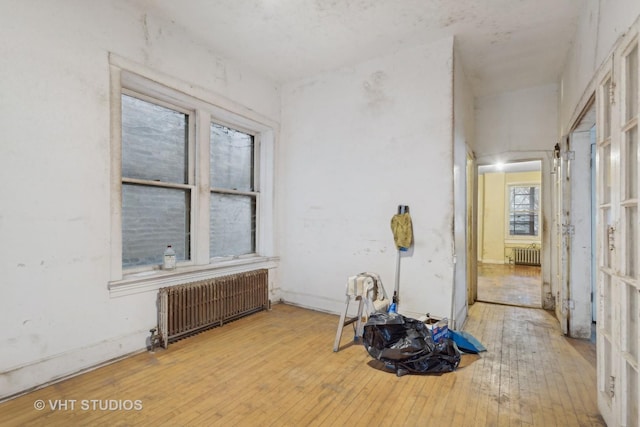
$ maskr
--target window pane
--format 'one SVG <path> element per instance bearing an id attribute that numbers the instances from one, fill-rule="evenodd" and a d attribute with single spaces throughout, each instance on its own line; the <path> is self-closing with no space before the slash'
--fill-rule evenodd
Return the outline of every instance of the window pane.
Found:
<path id="1" fill-rule="evenodd" d="M 602 308 L 603 312 L 602 325 L 604 330 L 607 334 L 611 334 L 613 330 L 612 323 L 614 299 L 612 293 L 612 289 L 611 276 L 603 272 L 602 277 L 602 291 L 603 293 L 601 302 L 603 307 Z"/>
<path id="2" fill-rule="evenodd" d="M 604 359 L 602 364 L 604 372 L 604 380 L 601 384 L 602 390 L 606 399 L 608 404 L 611 405 L 612 394 L 611 392 L 613 389 L 612 385 L 614 361 L 614 353 L 613 346 L 610 340 L 606 336 L 603 341 L 604 345 Z"/>
<path id="3" fill-rule="evenodd" d="M 625 92 L 626 100 L 625 106 L 626 116 L 625 118 L 627 122 L 637 116 L 638 112 L 638 48 L 637 44 L 627 57 L 625 63 L 626 67 L 626 88 Z"/>
<path id="4" fill-rule="evenodd" d="M 637 272 L 637 227 L 638 218 L 637 213 L 637 206 L 630 206 L 625 208 L 626 225 L 625 230 L 625 238 L 626 254 L 625 258 L 626 264 L 626 275 L 630 277 L 635 277 Z"/>
<path id="5" fill-rule="evenodd" d="M 538 216 L 534 214 L 512 214 L 510 220 L 510 225 L 511 235 L 524 235 L 537 236 L 538 232 Z"/>
<path id="6" fill-rule="evenodd" d="M 602 250 L 602 266 L 606 268 L 612 267 L 612 251 L 615 245 L 612 226 L 612 210 L 609 208 L 605 208 L 601 210 L 602 214 L 602 243 L 603 241 Z"/>
<path id="7" fill-rule="evenodd" d="M 233 256 L 254 253 L 255 248 L 256 205 L 254 196 L 222 194 L 212 193 L 210 205 L 210 257 Z"/>
<path id="8" fill-rule="evenodd" d="M 161 264 L 164 251 L 169 244 L 173 246 L 177 260 L 189 260 L 189 220 L 190 192 L 186 190 L 162 188 L 122 184 L 122 239 L 123 267 L 128 267 L 140 265 Z"/>
<path id="9" fill-rule="evenodd" d="M 512 186 L 510 189 L 510 235 L 538 236 L 538 214 L 539 196 L 537 187 L 529 186 Z"/>
<path id="10" fill-rule="evenodd" d="M 601 204 L 607 204 L 611 202 L 611 169 L 610 165 L 611 159 L 611 147 L 609 143 L 601 149 L 600 167 L 602 171 L 602 197 Z"/>
<path id="11" fill-rule="evenodd" d="M 605 140 L 610 137 L 611 133 L 611 105 L 610 101 L 611 81 L 609 78 L 602 87 L 601 93 L 602 101 L 602 113 L 603 117 L 602 130 L 602 140 Z"/>
<path id="12" fill-rule="evenodd" d="M 627 199 L 633 199 L 637 198 L 638 165 L 638 157 L 637 153 L 638 147 L 638 126 L 635 126 L 626 133 L 626 159 L 625 163 L 627 169 L 625 174 L 626 178 L 626 192 Z"/>
<path id="13" fill-rule="evenodd" d="M 210 172 L 211 186 L 213 187 L 244 191 L 253 191 L 253 169 L 254 141 L 253 136 L 245 133 L 212 123 L 210 129 Z"/>
<path id="14" fill-rule="evenodd" d="M 126 95 L 122 95 L 122 177 L 177 183 L 188 183 L 187 171 L 188 147 L 188 115 Z"/>
<path id="15" fill-rule="evenodd" d="M 626 350 L 636 363 L 638 359 L 638 291 L 632 284 L 626 284 L 626 292 L 625 299 L 626 305 L 626 316 L 627 318 L 625 323 L 626 335 Z"/>

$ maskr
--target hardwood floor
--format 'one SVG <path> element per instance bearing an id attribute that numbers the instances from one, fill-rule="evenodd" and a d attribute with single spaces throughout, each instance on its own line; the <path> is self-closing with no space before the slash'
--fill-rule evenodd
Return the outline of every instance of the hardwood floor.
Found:
<path id="1" fill-rule="evenodd" d="M 538 266 L 532 266 L 501 264 L 484 264 L 478 263 L 478 295 L 477 297 L 479 301 L 538 308 L 542 307 L 541 286 L 541 268 Z"/>
<path id="2" fill-rule="evenodd" d="M 576 346 L 562 336 L 553 315 L 540 309 L 476 303 L 471 308 L 465 329 L 482 342 L 489 351 L 476 355 L 464 355 L 458 371 L 439 375 L 409 375 L 398 377 L 368 355 L 361 345 L 352 343 L 351 325 L 345 328 L 339 353 L 331 351 L 339 317 L 282 304 L 275 305 L 272 311 L 259 313 L 173 344 L 166 350 L 140 354 L 0 404 L 0 424 L 10 426 L 49 425 L 113 425 L 338 426 L 343 425 L 392 426 L 604 426 L 597 410 L 594 352 L 577 350 L 589 342 Z M 112 400 L 121 408 L 101 410 L 99 405 Z M 51 408 L 52 404 L 67 400 L 66 410 Z M 44 410 L 35 410 L 39 400 L 44 402 Z M 136 400 L 142 407 L 129 409 Z"/>

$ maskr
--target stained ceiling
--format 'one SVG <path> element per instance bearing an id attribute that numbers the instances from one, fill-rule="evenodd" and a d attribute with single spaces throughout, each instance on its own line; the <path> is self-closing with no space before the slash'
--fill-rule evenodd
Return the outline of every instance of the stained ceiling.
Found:
<path id="1" fill-rule="evenodd" d="M 347 66 L 409 47 L 431 42 L 453 35 L 463 65 L 476 96 L 557 82 L 575 31 L 579 14 L 587 0 L 184 0 L 139 0 L 150 12 L 159 14 L 188 29 L 194 37 L 220 55 L 253 67 L 257 71 L 279 83 L 305 78 L 322 72 Z"/>

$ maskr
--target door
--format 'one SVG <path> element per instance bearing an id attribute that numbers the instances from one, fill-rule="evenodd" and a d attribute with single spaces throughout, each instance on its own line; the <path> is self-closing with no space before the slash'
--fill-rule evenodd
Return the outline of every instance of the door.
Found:
<path id="1" fill-rule="evenodd" d="M 591 143 L 595 122 L 595 103 L 592 98 L 583 112 L 582 116 L 572 131 L 570 137 L 570 183 L 571 189 L 570 200 L 570 222 L 565 228 L 571 248 L 569 263 L 569 285 L 567 298 L 563 303 L 563 309 L 567 310 L 568 318 L 569 336 L 573 338 L 590 339 L 592 334 L 592 263 L 592 219 L 591 152 Z"/>
<path id="2" fill-rule="evenodd" d="M 571 158 L 569 148 L 569 137 L 563 137 L 561 142 L 556 148 L 556 169 L 554 189 L 555 204 L 554 202 L 555 222 L 557 228 L 555 253 L 557 262 L 556 279 L 556 301 L 555 306 L 556 316 L 559 320 L 563 334 L 567 335 L 569 331 L 569 307 L 567 303 L 569 296 L 570 259 L 571 247 L 570 212 L 571 189 L 570 182 L 570 166 Z"/>
<path id="3" fill-rule="evenodd" d="M 597 343 L 598 359 L 598 406 L 608 425 L 639 426 L 639 375 L 638 371 L 639 313 L 638 257 L 640 252 L 638 248 L 638 113 L 639 91 L 638 42 L 637 29 L 630 32 L 614 53 L 608 68 L 601 73 L 597 93 L 598 120 L 596 161 L 597 215 L 598 311 L 598 339 Z"/>

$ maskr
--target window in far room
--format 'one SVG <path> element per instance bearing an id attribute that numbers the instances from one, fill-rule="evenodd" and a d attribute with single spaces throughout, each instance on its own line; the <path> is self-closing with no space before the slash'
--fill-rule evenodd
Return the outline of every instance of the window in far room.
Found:
<path id="1" fill-rule="evenodd" d="M 535 185 L 513 185 L 509 187 L 509 236 L 538 236 L 539 232 L 539 186 Z"/>

